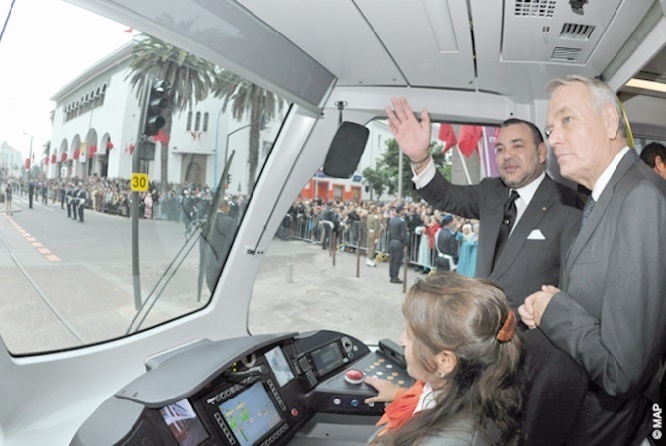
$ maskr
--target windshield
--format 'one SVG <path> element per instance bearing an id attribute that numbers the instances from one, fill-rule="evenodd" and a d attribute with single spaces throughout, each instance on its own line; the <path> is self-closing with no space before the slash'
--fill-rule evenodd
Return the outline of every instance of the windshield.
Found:
<path id="1" fill-rule="evenodd" d="M 289 105 L 281 98 L 216 65 L 171 44 L 63 2 L 40 0 L 17 3 L 11 12 L 0 46 L 4 69 L 0 73 L 0 165 L 1 169 L 0 278 L 3 288 L 0 299 L 0 334 L 12 354 L 26 354 L 79 347 L 122 337 L 197 311 L 207 305 L 245 210 Z M 33 38 L 38 29 L 44 38 Z"/>
<path id="2" fill-rule="evenodd" d="M 304 331 L 328 328 L 352 335 L 369 344 L 376 344 L 385 337 L 397 342 L 404 327 L 401 304 L 409 284 L 437 269 L 439 253 L 435 242 L 445 212 L 426 204 L 411 187 L 413 175 L 407 158 L 399 153 L 398 145 L 385 120 L 374 120 L 367 125 L 369 136 L 356 172 L 348 179 L 330 178 L 320 168 L 295 197 L 266 255 L 255 283 L 250 311 L 249 327 L 252 333 L 266 333 L 278 330 Z M 432 125 L 430 151 L 436 167 L 448 180 L 460 185 L 477 184 L 484 176 L 498 176 L 494 153 L 497 127 L 436 123 Z M 391 220 L 396 217 L 400 206 L 406 230 L 406 244 L 403 260 L 400 264 L 398 281 L 390 280 L 391 245 L 389 236 Z M 469 226 L 470 241 L 479 227 L 478 220 L 456 218 L 456 227 Z"/>

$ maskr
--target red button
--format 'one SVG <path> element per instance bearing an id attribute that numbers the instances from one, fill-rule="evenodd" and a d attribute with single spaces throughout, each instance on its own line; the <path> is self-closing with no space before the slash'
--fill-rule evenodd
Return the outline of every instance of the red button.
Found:
<path id="1" fill-rule="evenodd" d="M 362 371 L 355 369 L 350 369 L 345 372 L 345 377 L 344 377 L 347 382 L 351 384 L 360 384 L 363 382 L 364 378 L 364 374 Z"/>

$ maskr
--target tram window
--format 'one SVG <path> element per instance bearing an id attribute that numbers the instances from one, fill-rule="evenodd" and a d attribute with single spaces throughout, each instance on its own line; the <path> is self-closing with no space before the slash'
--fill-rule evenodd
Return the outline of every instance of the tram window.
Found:
<path id="1" fill-rule="evenodd" d="M 347 333 L 369 343 L 374 343 L 383 338 L 399 339 L 404 323 L 400 305 L 404 296 L 403 287 L 389 282 L 388 265 L 388 238 L 385 229 L 375 245 L 375 267 L 368 266 L 366 216 L 376 206 L 384 227 L 391 216 L 401 189 L 403 203 L 407 203 L 423 221 L 436 215 L 435 210 L 423 203 L 411 188 L 411 172 L 408 159 L 403 159 L 403 173 L 399 172 L 398 147 L 385 121 L 375 120 L 368 123 L 369 136 L 358 166 L 351 178 L 338 179 L 327 176 L 320 168 L 295 197 L 266 254 L 254 285 L 249 317 L 249 331 L 254 334 L 291 330 L 300 332 L 325 328 Z M 440 171 L 455 184 L 476 184 L 484 176 L 498 176 L 494 154 L 497 126 L 465 126 L 454 123 L 433 123 L 431 151 Z M 434 263 L 427 237 L 422 231 L 427 224 L 421 222 L 418 229 L 411 227 L 407 274 L 408 283 L 430 271 Z M 328 205 L 336 220 L 336 230 L 328 231 L 325 214 Z M 402 178 L 402 188 L 397 185 L 397 178 Z M 463 138 L 462 148 L 457 142 Z"/>
<path id="2" fill-rule="evenodd" d="M 182 59 L 164 58 L 164 54 L 182 54 L 173 45 L 63 1 L 35 0 L 28 8 L 17 2 L 2 38 L 3 66 L 17 68 L 0 70 L 0 161 L 3 198 L 8 182 L 14 191 L 10 211 L 0 217 L 0 243 L 3 247 L 0 265 L 0 335 L 12 354 L 21 355 L 74 348 L 117 339 L 200 310 L 210 303 L 211 293 L 203 263 L 221 268 L 246 208 L 251 193 L 290 104 L 267 90 L 275 107 L 268 109 L 257 103 L 236 103 L 233 96 L 252 98 L 242 92 L 253 84 L 192 53 Z M 140 120 L 144 97 L 156 98 L 157 93 L 168 102 L 161 112 L 166 119 L 145 145 L 137 137 L 148 128 Z M 206 243 L 215 238 L 213 216 L 217 214 L 217 223 L 230 218 L 221 245 Z M 141 95 L 168 73 L 178 73 L 162 91 Z M 212 203 L 215 189 L 221 189 L 220 202 L 228 204 L 227 216 L 220 216 Z M 83 103 L 88 94 L 102 84 L 103 101 Z M 139 234 L 136 257 L 131 236 L 134 214 L 138 221 Z M 256 165 L 249 166 L 250 147 L 263 150 Z M 136 194 L 131 191 L 134 158 L 139 165 Z M 48 38 L 34 39 L 34 29 L 48 30 Z M 263 119 L 252 121 L 250 110 Z M 259 140 L 250 142 L 250 135 L 258 135 Z"/>

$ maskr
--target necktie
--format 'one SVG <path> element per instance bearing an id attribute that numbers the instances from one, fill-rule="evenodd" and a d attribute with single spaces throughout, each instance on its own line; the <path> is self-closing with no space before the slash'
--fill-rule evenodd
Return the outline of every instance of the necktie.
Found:
<path id="1" fill-rule="evenodd" d="M 591 214 L 592 211 L 596 203 L 591 194 L 587 199 L 583 210 L 583 213 L 581 221 L 581 229 Z"/>
<path id="2" fill-rule="evenodd" d="M 519 195 L 517 191 L 513 190 L 504 205 L 504 217 L 501 224 L 497 241 L 493 266 L 500 255 L 508 238 L 517 216 L 517 210 L 515 202 Z"/>

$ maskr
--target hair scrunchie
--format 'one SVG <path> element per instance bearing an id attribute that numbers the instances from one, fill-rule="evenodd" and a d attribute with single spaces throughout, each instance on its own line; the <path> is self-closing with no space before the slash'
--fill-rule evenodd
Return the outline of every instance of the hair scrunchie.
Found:
<path id="1" fill-rule="evenodd" d="M 514 334 L 517 323 L 517 320 L 514 312 L 510 310 L 502 326 L 496 336 L 496 339 L 501 343 L 510 341 Z"/>

